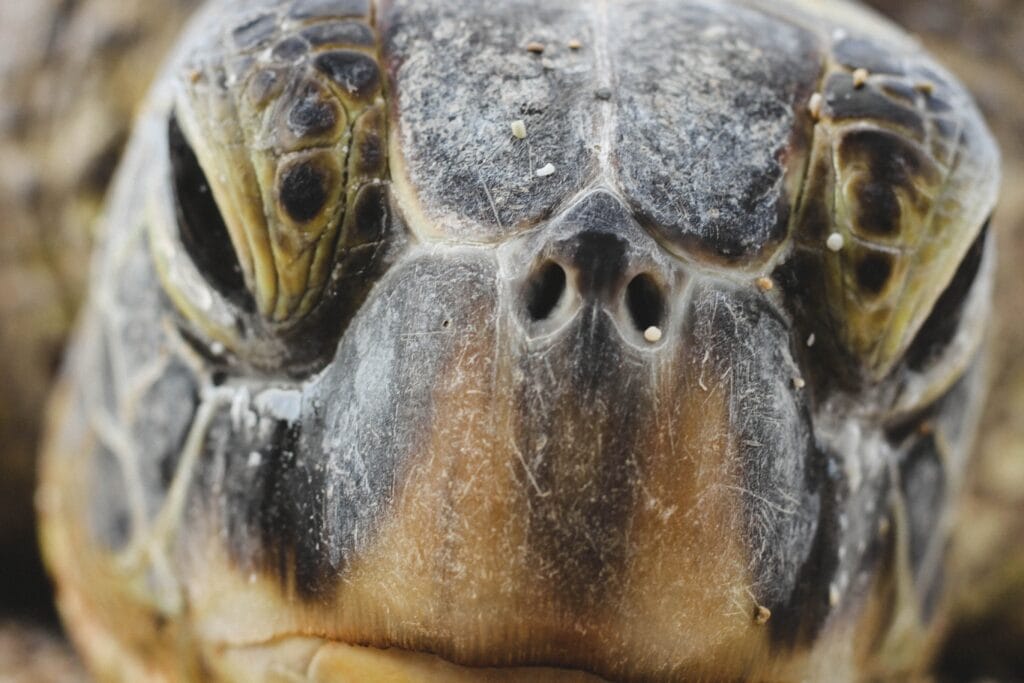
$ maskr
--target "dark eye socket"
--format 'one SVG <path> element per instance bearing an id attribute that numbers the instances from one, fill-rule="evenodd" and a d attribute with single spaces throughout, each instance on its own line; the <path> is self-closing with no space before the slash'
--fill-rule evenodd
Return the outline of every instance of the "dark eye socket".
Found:
<path id="1" fill-rule="evenodd" d="M 940 296 L 929 316 L 925 321 L 907 352 L 905 357 L 908 367 L 917 371 L 923 370 L 953 339 L 959 328 L 965 304 L 979 273 L 989 230 L 990 218 L 985 223 L 982 229 L 962 261 L 948 286 Z"/>
<path id="2" fill-rule="evenodd" d="M 244 280 L 244 276 L 222 215 L 213 196 L 209 183 L 192 148 L 185 137 L 176 117 L 172 115 L 168 128 L 169 153 L 171 165 L 180 239 L 187 253 L 207 281 L 225 297 L 248 312 L 255 311 L 255 302 Z"/>

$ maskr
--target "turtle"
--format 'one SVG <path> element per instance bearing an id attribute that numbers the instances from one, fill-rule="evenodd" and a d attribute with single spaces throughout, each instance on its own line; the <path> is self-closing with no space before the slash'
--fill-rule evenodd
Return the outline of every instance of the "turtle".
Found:
<path id="1" fill-rule="evenodd" d="M 984 338 L 993 272 L 992 215 L 999 177 L 999 152 L 968 92 L 898 28 L 856 5 L 788 0 L 453 3 L 442 0 L 211 0 L 194 18 L 145 104 L 108 200 L 85 307 L 52 401 L 38 502 L 42 540 L 68 630 L 98 678 L 114 680 L 901 680 L 921 670 L 934 648 L 951 592 L 942 572 L 985 387 Z"/>

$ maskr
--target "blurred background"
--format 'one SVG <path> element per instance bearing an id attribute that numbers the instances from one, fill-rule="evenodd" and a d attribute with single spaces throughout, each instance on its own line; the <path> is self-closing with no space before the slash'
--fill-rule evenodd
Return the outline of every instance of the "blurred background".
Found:
<path id="1" fill-rule="evenodd" d="M 68 646 L 63 642 L 37 552 L 30 509 L 42 406 L 84 288 L 93 226 L 140 100 L 182 25 L 200 0 L 0 0 L 0 605 L 0 683 L 86 680 Z M 979 440 L 979 457 L 955 541 L 953 576 L 964 582 L 935 676 L 941 681 L 1024 681 L 1024 0 L 870 0 L 869 4 L 910 30 L 972 90 L 1003 147 L 1004 189 L 994 223 L 999 241 L 1000 266 L 993 331 L 993 390 Z"/>

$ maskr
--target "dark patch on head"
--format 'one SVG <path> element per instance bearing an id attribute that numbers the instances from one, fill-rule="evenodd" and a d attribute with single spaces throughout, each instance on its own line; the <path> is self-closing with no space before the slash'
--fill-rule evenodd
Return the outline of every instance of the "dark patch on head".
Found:
<path id="1" fill-rule="evenodd" d="M 380 72 L 377 64 L 371 57 L 359 52 L 338 50 L 321 54 L 317 56 L 314 63 L 317 69 L 324 73 L 335 83 L 348 93 L 357 97 L 365 97 L 378 88 L 380 81 Z"/>
<path id="2" fill-rule="evenodd" d="M 627 551 L 625 528 L 637 495 L 639 426 L 646 421 L 652 397 L 642 382 L 628 381 L 636 369 L 626 361 L 618 333 L 606 315 L 581 315 L 572 331 L 562 336 L 559 345 L 537 355 L 521 354 L 518 366 L 523 378 L 515 384 L 515 443 L 531 473 L 516 468 L 521 488 L 529 498 L 527 538 L 537 562 L 544 567 L 554 599 L 578 611 L 597 609 L 608 596 L 616 594 Z"/>
<path id="3" fill-rule="evenodd" d="M 618 198 L 609 192 L 601 190 L 589 194 L 569 210 L 561 221 L 564 225 L 578 226 L 582 229 L 554 245 L 552 253 L 559 256 L 578 271 L 577 286 L 582 296 L 590 298 L 607 298 L 614 289 L 625 282 L 627 253 L 630 243 L 625 235 L 631 230 L 639 230 L 630 213 Z"/>
<path id="4" fill-rule="evenodd" d="M 874 235 L 897 236 L 903 208 L 898 199 L 897 190 L 913 208 L 924 210 L 929 200 L 917 189 L 918 181 L 933 185 L 939 181 L 938 171 L 925 154 L 911 142 L 896 134 L 880 130 L 862 129 L 849 131 L 843 135 L 838 151 L 838 165 L 842 170 L 853 169 L 860 165 L 867 166 L 866 174 L 860 179 L 856 189 L 858 201 L 852 227 Z"/>
<path id="5" fill-rule="evenodd" d="M 793 357 L 799 359 L 798 364 L 802 369 L 809 393 L 813 395 L 825 395 L 838 389 L 849 390 L 857 387 L 860 379 L 858 362 L 841 342 L 833 312 L 828 301 L 827 290 L 829 276 L 820 247 L 796 249 L 790 258 L 773 271 L 772 278 L 785 294 L 784 301 L 794 320 L 791 343 Z M 805 342 L 812 333 L 815 337 L 815 342 L 811 347 Z"/>
<path id="6" fill-rule="evenodd" d="M 825 114 L 836 121 L 853 120 L 873 120 L 895 125 L 907 130 L 919 141 L 924 139 L 925 135 L 924 123 L 919 113 L 886 96 L 869 84 L 855 88 L 852 75 L 844 73 L 836 73 L 828 77 L 825 87 Z"/>
<path id="7" fill-rule="evenodd" d="M 273 48 L 273 56 L 278 59 L 288 62 L 295 62 L 309 52 L 309 45 L 300 37 L 296 36 L 292 36 L 281 41 Z"/>
<path id="8" fill-rule="evenodd" d="M 342 22 L 332 21 L 317 24 L 302 30 L 302 35 L 313 47 L 334 46 L 343 46 L 347 45 L 373 47 L 375 43 L 375 37 L 372 29 L 364 23 L 349 21 Z"/>
<path id="9" fill-rule="evenodd" d="M 811 466 L 807 468 L 808 488 L 818 494 L 819 504 L 809 553 L 797 572 L 793 590 L 785 600 L 770 605 L 772 616 L 768 624 L 772 641 L 778 645 L 791 648 L 801 643 L 812 643 L 820 633 L 831 611 L 828 599 L 829 587 L 839 567 L 839 548 L 842 542 L 842 532 L 839 519 L 844 509 L 845 487 L 839 479 L 829 473 L 828 463 L 833 457 L 811 440 Z"/>
<path id="10" fill-rule="evenodd" d="M 353 177 L 364 176 L 379 176 L 384 174 L 387 161 L 384 137 L 384 130 L 385 124 L 383 107 L 375 106 L 364 113 L 354 125 L 351 158 L 351 169 Z"/>
<path id="11" fill-rule="evenodd" d="M 135 443 L 146 445 L 138 454 L 140 475 L 145 490 L 144 497 L 150 515 L 155 515 L 161 505 L 176 473 L 181 454 L 199 402 L 198 387 L 191 369 L 175 359 L 166 368 L 158 380 L 140 397 L 131 426 L 131 433 Z"/>
<path id="12" fill-rule="evenodd" d="M 370 12 L 369 0 L 296 0 L 289 12 L 289 16 L 296 19 L 306 19 L 328 17 L 368 16 Z"/>
<path id="13" fill-rule="evenodd" d="M 624 191 L 636 213 L 677 251 L 686 251 L 728 265 L 769 252 L 784 239 L 789 225 L 791 177 L 803 171 L 804 142 L 812 124 L 802 113 L 819 76 L 822 45 L 819 38 L 809 31 L 746 7 L 684 3 L 648 5 L 640 3 L 614 9 L 613 19 L 624 25 L 610 33 L 612 53 L 622 58 L 616 98 L 630 115 L 619 117 L 615 154 Z M 654 24 L 667 29 L 653 38 L 645 29 Z"/>
<path id="14" fill-rule="evenodd" d="M 290 131 L 298 138 L 319 136 L 331 132 L 338 125 L 339 117 L 338 104 L 317 86 L 312 83 L 307 83 L 301 92 L 297 93 L 288 114 L 287 123 Z"/>
<path id="15" fill-rule="evenodd" d="M 579 271 L 577 285 L 582 296 L 593 298 L 607 298 L 624 276 L 626 250 L 629 244 L 620 236 L 607 233 L 585 231 L 574 236 L 568 243 L 564 243 L 572 261 Z"/>
<path id="16" fill-rule="evenodd" d="M 259 570 L 276 577 L 283 587 L 293 589 L 299 596 L 308 599 L 318 596 L 327 588 L 337 568 L 332 566 L 322 545 L 324 496 L 326 488 L 322 461 L 304 458 L 297 450 L 298 431 L 284 422 L 244 409 L 240 420 L 226 406 L 211 421 L 194 477 L 192 493 L 206 518 L 203 524 L 214 523 L 213 533 L 224 541 L 234 562 L 246 573 Z"/>
<path id="17" fill-rule="evenodd" d="M 989 221 L 986 222 L 962 261 L 950 282 L 939 298 L 908 349 L 905 357 L 907 365 L 912 369 L 921 371 L 950 344 L 959 329 L 966 302 L 978 275 L 987 244 Z"/>
<path id="18" fill-rule="evenodd" d="M 176 117 L 172 115 L 168 125 L 168 141 L 180 240 L 187 253 L 206 280 L 226 298 L 247 311 L 255 310 L 255 303 L 245 283 L 240 265 L 224 220 L 205 175 L 194 152 L 182 132 Z"/>
<path id="19" fill-rule="evenodd" d="M 857 197 L 854 220 L 857 228 L 863 233 L 885 236 L 898 236 L 902 209 L 893 186 L 887 183 L 887 179 L 872 178 L 857 183 L 855 190 Z"/>
<path id="20" fill-rule="evenodd" d="M 350 249 L 361 245 L 375 243 L 381 240 L 388 220 L 389 209 L 388 196 L 388 187 L 382 183 L 370 183 L 360 187 L 355 196 L 350 210 L 351 218 L 346 214 L 345 229 L 343 236 L 344 248 Z"/>
<path id="21" fill-rule="evenodd" d="M 90 529 L 101 546 L 115 552 L 124 549 L 130 541 L 133 533 L 131 512 L 128 503 L 130 499 L 122 467 L 116 455 L 105 446 L 99 444 L 94 451 L 90 468 L 90 478 L 88 499 Z"/>
<path id="22" fill-rule="evenodd" d="M 856 267 L 856 273 L 857 281 L 861 289 L 872 295 L 876 295 L 882 292 L 889 280 L 893 267 L 893 257 L 889 254 L 878 252 L 869 252 L 861 258 Z"/>
<path id="23" fill-rule="evenodd" d="M 236 28 L 231 33 L 236 46 L 243 50 L 257 48 L 265 46 L 276 32 L 278 27 L 277 17 L 272 14 L 264 14 Z"/>
<path id="24" fill-rule="evenodd" d="M 327 200 L 332 179 L 327 171 L 308 159 L 292 164 L 281 172 L 278 187 L 279 203 L 290 218 L 299 223 L 305 223 L 319 215 Z"/>
<path id="25" fill-rule="evenodd" d="M 872 73 L 881 73 L 893 75 L 901 75 L 905 71 L 900 61 L 892 55 L 891 50 L 876 42 L 860 37 L 847 37 L 834 44 L 832 50 L 834 58 L 841 64 L 851 70 L 861 68 L 865 69 Z"/>

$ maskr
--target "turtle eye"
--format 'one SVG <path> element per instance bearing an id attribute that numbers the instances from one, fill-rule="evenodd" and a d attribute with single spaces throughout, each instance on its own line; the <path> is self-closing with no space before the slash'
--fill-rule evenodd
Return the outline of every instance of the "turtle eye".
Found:
<path id="1" fill-rule="evenodd" d="M 991 218 L 989 218 L 960 264 L 951 281 L 939 298 L 908 349 L 905 358 L 907 364 L 912 370 L 921 371 L 952 342 L 961 324 L 968 299 L 978 278 L 986 246 Z"/>
<path id="2" fill-rule="evenodd" d="M 168 126 L 168 138 L 174 196 L 180 240 L 185 250 L 208 282 L 224 296 L 247 311 L 256 309 L 253 298 L 245 283 L 243 274 L 225 222 L 197 157 L 182 131 L 176 116 L 171 116 Z"/>
<path id="3" fill-rule="evenodd" d="M 796 295 L 805 313 L 801 325 L 828 342 L 829 349 L 848 358 L 846 383 L 881 382 L 900 364 L 919 365 L 950 342 L 956 334 L 984 253 L 983 223 L 993 209 L 998 183 L 998 153 L 977 110 L 956 86 L 909 59 L 900 68 L 860 83 L 848 67 L 839 65 L 822 81 L 821 106 L 810 114 L 814 122 L 810 159 L 793 230 L 797 247 L 793 264 L 807 275 Z M 930 74 L 925 88 L 920 85 L 926 73 Z"/>

